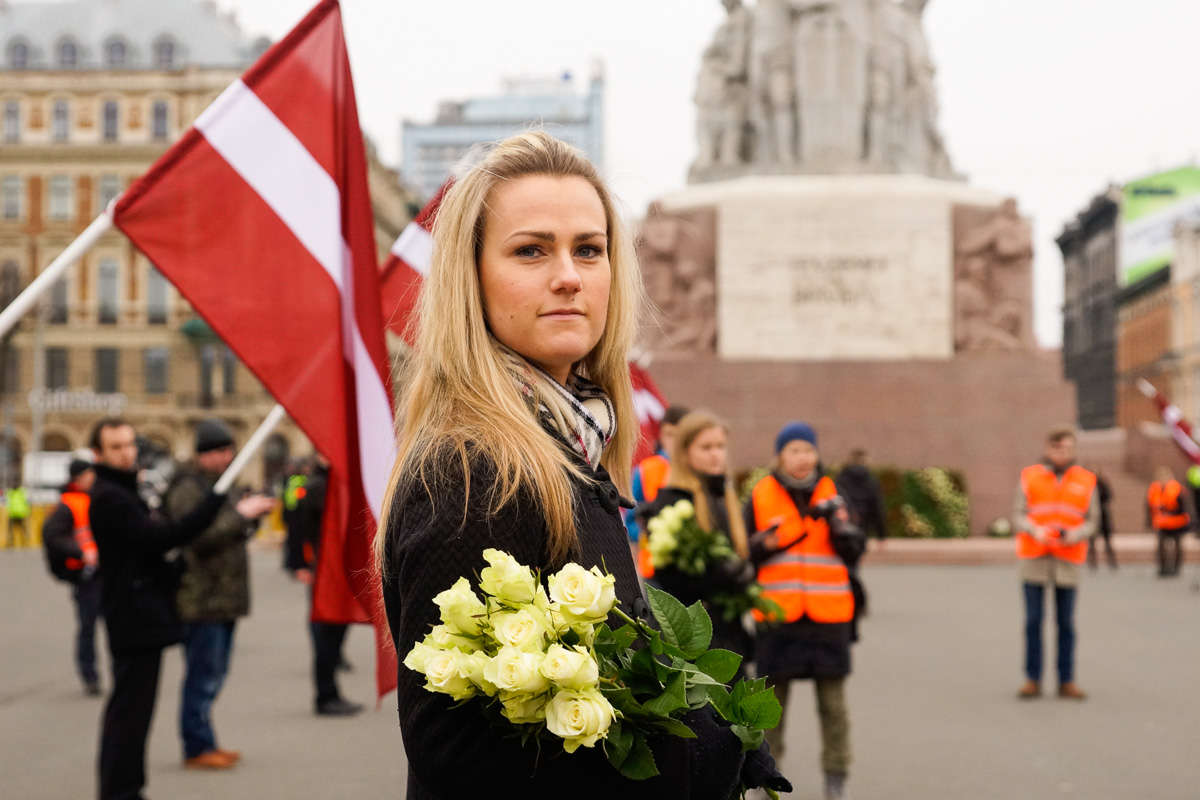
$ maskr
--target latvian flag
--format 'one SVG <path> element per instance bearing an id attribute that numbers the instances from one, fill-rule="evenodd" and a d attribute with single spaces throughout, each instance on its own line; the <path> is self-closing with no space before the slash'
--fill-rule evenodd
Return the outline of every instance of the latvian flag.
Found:
<path id="1" fill-rule="evenodd" d="M 1153 401 L 1161 414 L 1164 422 L 1176 443 L 1189 459 L 1196 464 L 1200 464 L 1200 446 L 1193 437 L 1191 425 L 1184 419 L 1182 413 L 1178 407 L 1168 402 L 1151 383 L 1143 379 L 1139 379 L 1138 387 L 1146 397 Z"/>
<path id="2" fill-rule="evenodd" d="M 162 271 L 265 386 L 331 464 L 313 604 L 314 621 L 377 623 L 377 683 L 381 695 L 395 686 L 395 655 L 380 616 L 370 550 L 394 451 L 393 418 L 364 147 L 337 0 L 324 0 L 291 32 L 213 102 L 175 146 L 126 192 L 115 208 L 114 222 Z"/>

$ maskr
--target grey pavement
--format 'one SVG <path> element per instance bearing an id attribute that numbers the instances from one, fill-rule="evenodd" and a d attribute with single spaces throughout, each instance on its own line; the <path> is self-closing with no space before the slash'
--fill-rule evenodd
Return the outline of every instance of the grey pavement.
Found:
<path id="1" fill-rule="evenodd" d="M 1200 734 L 1200 594 L 1191 590 L 1197 567 L 1180 580 L 1157 580 L 1148 564 L 1088 575 L 1079 599 L 1079 680 L 1092 696 L 1083 704 L 1046 698 L 1022 703 L 1013 697 L 1021 679 L 1020 592 L 1012 566 L 868 566 L 864 572 L 873 601 L 848 688 L 855 758 L 850 787 L 856 800 L 914 800 L 918 798 L 1176 800 L 1200 796 Z M 149 754 L 149 798 L 244 800 L 403 797 L 406 768 L 392 697 L 385 698 L 383 710 L 348 719 L 323 719 L 312 716 L 305 592 L 279 571 L 277 553 L 259 552 L 253 557 L 254 611 L 238 628 L 232 672 L 214 713 L 221 745 L 243 751 L 244 761 L 228 773 L 190 773 L 181 768 L 176 723 L 181 658 L 177 648 L 167 652 Z M 96 742 L 102 700 L 83 697 L 71 668 L 71 608 L 67 587 L 50 579 L 37 552 L 0 552 L 0 799 L 93 797 Z M 797 784 L 796 798 L 819 799 L 818 732 L 811 692 L 794 692 L 784 770 Z M 357 670 L 342 680 L 350 698 L 369 702 L 373 692 L 371 636 L 361 627 L 351 631 L 347 653 Z"/>

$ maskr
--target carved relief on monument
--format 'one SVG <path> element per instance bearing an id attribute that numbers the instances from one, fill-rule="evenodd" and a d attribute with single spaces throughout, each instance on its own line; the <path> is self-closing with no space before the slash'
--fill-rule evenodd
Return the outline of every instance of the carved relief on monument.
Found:
<path id="1" fill-rule="evenodd" d="M 1032 330 L 1032 233 L 1029 221 L 1021 217 L 1014 200 L 1008 199 L 998 207 L 956 206 L 953 212 L 953 226 L 955 247 L 955 352 L 1032 350 L 1035 346 Z"/>
<path id="2" fill-rule="evenodd" d="M 657 312 L 644 332 L 641 344 L 644 349 L 657 355 L 672 354 L 710 354 L 716 352 L 717 334 L 715 208 L 703 208 L 668 213 L 656 204 L 652 204 L 641 226 L 637 247 L 647 292 Z"/>
<path id="3" fill-rule="evenodd" d="M 728 15 L 703 57 L 696 90 L 699 153 L 689 176 L 693 183 L 761 173 L 916 173 L 945 178 L 955 178 L 938 129 L 933 67 L 921 21 L 927 0 L 759 0 L 750 10 L 739 0 L 722 0 Z"/>

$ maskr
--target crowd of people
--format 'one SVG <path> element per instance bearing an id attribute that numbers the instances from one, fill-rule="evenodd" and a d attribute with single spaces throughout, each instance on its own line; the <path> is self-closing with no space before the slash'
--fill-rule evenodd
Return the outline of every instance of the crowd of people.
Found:
<path id="1" fill-rule="evenodd" d="M 850 451 L 835 475 L 826 470 L 815 426 L 799 420 L 782 425 L 773 442 L 770 471 L 740 487 L 731 472 L 729 426 L 708 409 L 667 408 L 654 455 L 632 465 L 638 432 L 627 368 L 643 298 L 631 241 L 602 179 L 578 151 L 542 133 L 527 133 L 503 142 L 447 194 L 435 226 L 433 264 L 420 299 L 418 338 L 400 391 L 398 449 L 375 545 L 389 629 L 400 660 L 440 622 L 436 598 L 463 576 L 477 583 L 487 548 L 498 548 L 547 575 L 570 561 L 609 572 L 620 608 L 647 618 L 646 583 L 710 609 L 713 645 L 743 656 L 737 675 L 764 678 L 784 707 L 783 720 L 750 752 L 710 707 L 694 708 L 683 719 L 694 738 L 660 737 L 649 743 L 659 775 L 642 781 L 626 780 L 597 749 L 582 748 L 567 759 L 541 754 L 481 714 L 463 713 L 448 695 L 429 692 L 417 671 L 399 667 L 397 705 L 408 766 L 408 800 L 461 797 L 475 774 L 515 795 L 539 797 L 569 787 L 576 798 L 727 799 L 743 788 L 758 797 L 792 788 L 776 764 L 787 748 L 787 710 L 797 680 L 813 683 L 821 741 L 819 758 L 827 800 L 845 798 L 852 759 L 847 683 L 868 595 L 858 571 L 870 535 L 888 537 L 887 508 L 864 449 Z M 103 717 L 98 764 L 100 800 L 138 800 L 145 784 L 145 754 L 164 648 L 182 643 L 185 662 L 179 717 L 183 765 L 196 769 L 229 769 L 241 755 L 218 744 L 212 712 L 230 670 L 237 623 L 251 608 L 246 541 L 277 501 L 287 528 L 282 565 L 302 584 L 314 584 L 329 466 L 318 456 L 291 466 L 278 500 L 237 491 L 218 495 L 214 486 L 235 455 L 235 439 L 224 423 L 207 419 L 196 428 L 194 459 L 176 471 L 154 512 L 139 493 L 135 430 L 121 419 L 96 424 L 90 443 L 93 459 L 72 462 L 60 505 L 46 519 L 45 546 L 53 574 L 71 583 L 78 614 L 77 663 L 87 694 L 102 694 L 93 641 L 98 615 L 106 624 L 113 676 Z M 1021 472 L 1012 514 L 1025 608 L 1025 700 L 1041 696 L 1046 594 L 1056 603 L 1058 696 L 1077 701 L 1087 696 L 1074 680 L 1074 617 L 1079 569 L 1103 541 L 1114 569 L 1107 483 L 1075 462 L 1075 433 L 1066 427 L 1049 432 L 1043 459 Z M 343 717 L 363 710 L 338 690 L 347 626 L 311 622 L 315 713 Z M 1147 494 L 1148 522 L 1160 533 L 1160 574 L 1178 574 L 1182 560 L 1179 540 L 1193 519 L 1184 487 L 1165 471 Z M 655 559 L 653 531 L 685 501 L 698 527 L 728 546 L 698 571 Z M 751 614 L 719 614 L 720 597 L 752 588 L 766 603 Z"/>

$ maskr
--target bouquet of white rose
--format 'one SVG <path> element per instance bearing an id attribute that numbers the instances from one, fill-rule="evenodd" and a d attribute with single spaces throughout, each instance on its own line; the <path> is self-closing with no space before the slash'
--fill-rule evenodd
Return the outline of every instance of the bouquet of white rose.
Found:
<path id="1" fill-rule="evenodd" d="M 480 598 L 465 577 L 434 598 L 442 621 L 404 657 L 404 666 L 426 676 L 426 690 L 448 695 L 462 703 L 480 697 L 488 710 L 515 726 L 522 739 L 558 739 L 567 753 L 602 742 L 609 762 L 629 779 L 645 779 L 658 774 L 646 736 L 659 733 L 694 739 L 695 734 L 678 719 L 688 711 L 710 705 L 730 723 L 747 751 L 759 747 L 764 731 L 779 723 L 781 706 L 763 681 L 741 681 L 732 690 L 724 684 L 736 673 L 742 657 L 728 651 L 708 649 L 712 634 L 711 620 L 699 603 L 687 608 L 665 592 L 650 589 L 649 601 L 659 629 L 617 610 L 613 575 L 571 563 L 547 579 L 548 593 L 538 574 L 503 551 L 488 549 L 482 554 L 489 565 L 479 575 Z M 606 622 L 610 612 L 626 623 L 613 631 Z"/>
<path id="2" fill-rule="evenodd" d="M 684 499 L 663 509 L 647 523 L 649 534 L 647 545 L 654 567 L 658 569 L 673 567 L 693 576 L 703 575 L 719 563 L 735 559 L 736 555 L 727 535 L 719 530 L 707 531 L 696 520 L 694 504 Z M 740 588 L 714 593 L 710 600 L 721 612 L 725 621 L 731 621 L 750 611 L 759 611 L 768 621 L 780 617 L 783 609 L 763 595 L 761 585 L 753 581 Z"/>

